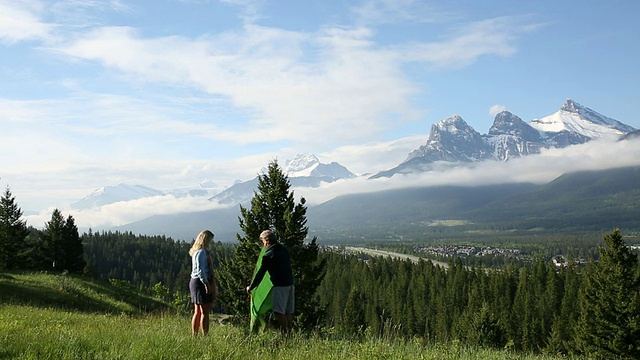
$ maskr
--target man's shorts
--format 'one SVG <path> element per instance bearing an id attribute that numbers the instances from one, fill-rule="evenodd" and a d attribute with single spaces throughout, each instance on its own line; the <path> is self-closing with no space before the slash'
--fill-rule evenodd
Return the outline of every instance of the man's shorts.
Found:
<path id="1" fill-rule="evenodd" d="M 271 296 L 272 308 L 273 312 L 281 314 L 293 314 L 295 305 L 295 289 L 293 285 L 289 286 L 273 287 Z"/>
<path id="2" fill-rule="evenodd" d="M 193 304 L 209 304 L 213 302 L 213 298 L 211 293 L 207 294 L 204 284 L 200 280 L 196 278 L 191 278 L 189 283 L 189 287 L 191 296 L 191 300 Z"/>

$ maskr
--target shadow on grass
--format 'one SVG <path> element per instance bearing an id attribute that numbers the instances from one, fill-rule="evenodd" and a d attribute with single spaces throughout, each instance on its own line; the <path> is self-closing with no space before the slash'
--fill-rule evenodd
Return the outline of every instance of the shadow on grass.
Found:
<path id="1" fill-rule="evenodd" d="M 133 290 L 115 287 L 108 283 L 102 283 L 97 280 L 81 276 L 66 274 L 28 273 L 19 273 L 0 273 L 0 305 L 21 305 L 48 308 L 56 308 L 71 311 L 78 311 L 90 313 L 115 313 L 136 314 L 168 309 L 169 305 L 161 301 L 137 293 Z"/>

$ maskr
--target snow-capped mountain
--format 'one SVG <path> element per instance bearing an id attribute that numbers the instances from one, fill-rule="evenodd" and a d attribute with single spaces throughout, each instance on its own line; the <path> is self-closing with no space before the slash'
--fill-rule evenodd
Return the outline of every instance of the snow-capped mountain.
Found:
<path id="1" fill-rule="evenodd" d="M 461 117 L 456 115 L 442 120 L 433 125 L 426 144 L 411 152 L 405 161 L 394 168 L 375 175 L 370 178 L 390 177 L 396 174 L 434 170 L 440 167 L 492 159 L 504 161 L 511 158 L 540 153 L 542 148 L 561 148 L 601 138 L 618 138 L 635 130 L 633 127 L 602 115 L 568 98 L 558 112 L 551 115 L 527 123 L 518 117 L 506 111 L 497 114 L 488 134 L 481 135 L 465 122 Z"/>
<path id="2" fill-rule="evenodd" d="M 164 195 L 163 191 L 140 185 L 134 185 L 120 184 L 116 186 L 104 186 L 94 191 L 81 200 L 71 204 L 71 207 L 78 210 L 82 210 L 95 208 L 117 202 L 134 200 L 146 197 L 150 197 Z"/>
<path id="3" fill-rule="evenodd" d="M 311 176 L 312 172 L 320 165 L 320 162 L 315 155 L 308 153 L 297 154 L 292 160 L 286 160 L 282 166 L 285 173 L 290 177 Z"/>
<path id="4" fill-rule="evenodd" d="M 224 190 L 224 188 L 212 181 L 208 180 L 205 180 L 193 186 L 189 186 L 173 188 L 165 191 L 166 194 L 170 194 L 176 197 L 188 197 L 205 196 L 209 197 L 214 195 Z"/>
<path id="5" fill-rule="evenodd" d="M 285 161 L 282 168 L 289 178 L 309 177 L 332 178 L 335 180 L 354 177 L 356 176 L 343 166 L 336 162 L 332 162 L 328 164 L 324 164 L 319 161 L 316 156 L 310 153 L 299 153 L 291 160 Z"/>
<path id="6" fill-rule="evenodd" d="M 539 119 L 535 119 L 530 122 L 531 126 L 551 138 L 558 134 L 566 132 L 580 135 L 589 140 L 610 136 L 618 137 L 635 130 L 633 127 L 602 115 L 569 99 L 568 98 L 559 111 L 549 116 Z"/>
<path id="7" fill-rule="evenodd" d="M 640 138 L 640 130 L 636 130 L 623 135 L 620 139 L 620 140 L 624 140 L 635 139 Z"/>
<path id="8" fill-rule="evenodd" d="M 381 172 L 369 178 L 373 179 L 383 177 L 390 177 L 397 173 L 404 174 L 419 171 L 430 171 L 445 167 L 449 167 L 453 164 L 461 162 L 473 162 L 485 160 L 491 158 L 491 147 L 486 143 L 481 134 L 476 131 L 457 114 L 433 124 L 426 144 L 411 152 L 401 164 L 390 170 Z"/>
<path id="9" fill-rule="evenodd" d="M 541 133 L 525 122 L 521 118 L 506 111 L 504 111 L 496 115 L 494 122 L 487 135 L 482 136 L 492 149 L 493 157 L 499 160 L 506 160 L 510 158 L 539 153 L 541 148 L 545 147 Z"/>
<path id="10" fill-rule="evenodd" d="M 282 166 L 282 170 L 287 174 L 290 183 L 292 187 L 318 187 L 323 182 L 329 183 L 342 179 L 346 179 L 355 177 L 357 176 L 335 161 L 328 164 L 324 164 L 319 161 L 315 155 L 308 153 L 297 154 L 292 160 L 285 161 Z M 217 201 L 223 204 L 233 204 L 244 203 L 250 200 L 257 187 L 258 179 L 257 177 L 249 181 L 237 183 L 224 191 L 212 197 L 211 200 Z"/>
<path id="11" fill-rule="evenodd" d="M 405 161 L 406 162 L 414 158 L 425 158 L 432 162 L 439 161 L 456 161 L 471 162 L 483 160 L 489 158 L 491 153 L 489 148 L 483 139 L 481 135 L 470 126 L 458 115 L 455 115 L 442 120 L 432 125 L 430 134 L 426 144 L 415 150 L 410 153 Z"/>
<path id="12" fill-rule="evenodd" d="M 118 202 L 135 200 L 148 197 L 171 195 L 177 198 L 180 197 L 213 196 L 224 189 L 208 179 L 193 186 L 189 186 L 174 188 L 166 190 L 160 190 L 141 185 L 136 185 L 120 184 L 116 186 L 104 186 L 94 191 L 81 200 L 71 204 L 71 207 L 77 210 L 83 210 L 100 207 L 106 205 Z"/>

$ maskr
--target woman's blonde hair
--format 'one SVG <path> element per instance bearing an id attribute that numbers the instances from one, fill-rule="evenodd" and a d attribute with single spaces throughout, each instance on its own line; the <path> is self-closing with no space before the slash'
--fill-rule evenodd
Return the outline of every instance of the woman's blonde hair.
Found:
<path id="1" fill-rule="evenodd" d="M 189 255 L 193 255 L 197 251 L 201 249 L 209 249 L 212 241 L 213 241 L 214 235 L 211 231 L 207 230 L 203 230 L 198 235 L 189 251 Z"/>

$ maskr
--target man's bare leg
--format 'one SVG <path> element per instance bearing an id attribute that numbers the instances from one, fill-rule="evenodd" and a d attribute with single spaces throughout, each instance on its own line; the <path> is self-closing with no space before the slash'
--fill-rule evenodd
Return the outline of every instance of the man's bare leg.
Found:
<path id="1" fill-rule="evenodd" d="M 289 317 L 285 314 L 278 313 L 274 312 L 275 315 L 282 335 L 284 336 L 288 334 L 290 328 L 288 318 Z"/>

